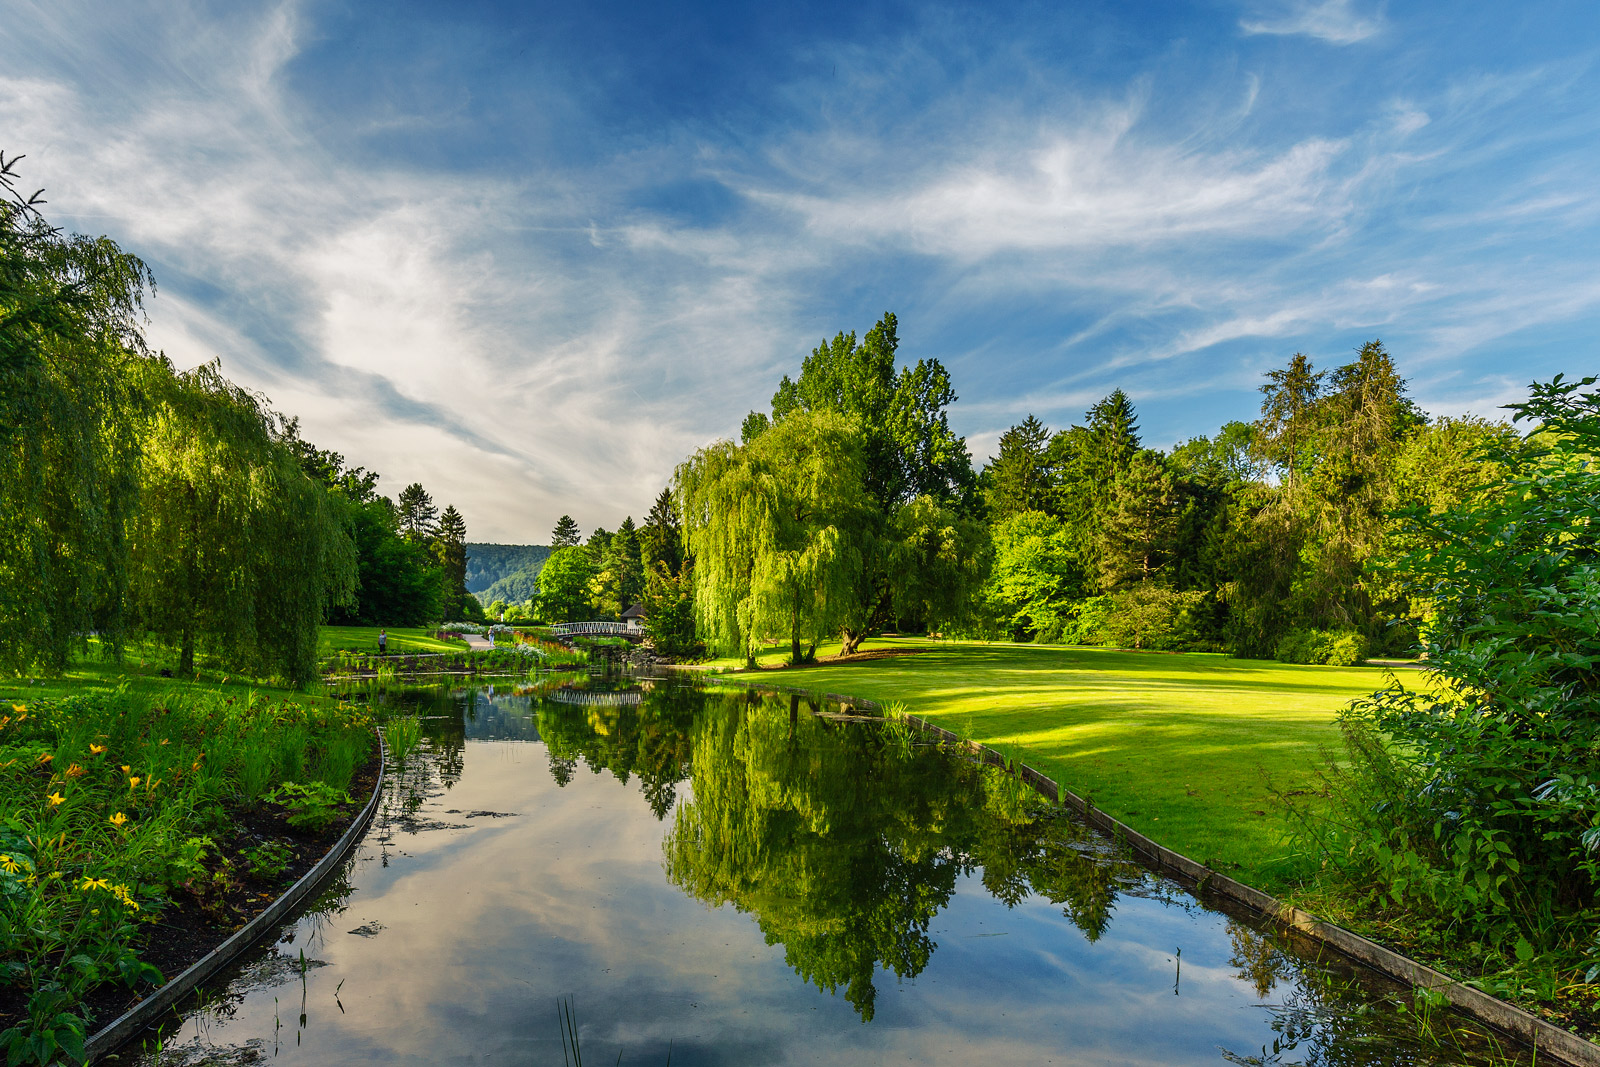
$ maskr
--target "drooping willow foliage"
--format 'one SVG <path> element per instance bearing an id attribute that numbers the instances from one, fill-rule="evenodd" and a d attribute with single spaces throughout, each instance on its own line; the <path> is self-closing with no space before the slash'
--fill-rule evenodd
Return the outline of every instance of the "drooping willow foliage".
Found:
<path id="1" fill-rule="evenodd" d="M 121 637 L 126 523 L 137 497 L 138 423 L 150 363 L 139 328 L 142 299 L 151 282 L 147 266 L 108 239 L 66 235 L 46 222 L 37 209 L 42 200 L 17 193 L 14 161 L 0 156 L 0 513 L 0 634 L 0 669 L 63 668 L 75 635 L 96 629 L 114 642 Z"/>
<path id="2" fill-rule="evenodd" d="M 862 566 L 864 469 L 861 432 L 850 419 L 830 413 L 798 413 L 781 421 L 744 446 L 722 441 L 699 451 L 678 468 L 675 484 L 689 552 L 696 560 L 695 604 L 701 636 L 724 650 L 743 652 L 750 661 L 770 638 L 788 639 L 794 661 L 804 659 L 820 639 L 836 631 L 849 605 Z"/>
<path id="3" fill-rule="evenodd" d="M 277 419 L 260 397 L 227 381 L 214 362 L 164 380 L 143 434 L 142 497 L 131 527 L 132 597 L 140 630 L 179 647 L 183 671 L 193 670 L 196 649 L 201 646 L 235 664 L 303 683 L 314 673 L 317 630 L 331 603 L 345 602 L 354 594 L 356 571 L 355 547 L 333 496 L 306 476 L 282 440 Z"/>
<path id="4" fill-rule="evenodd" d="M 154 284 L 146 265 L 108 239 L 65 234 L 42 218 L 38 197 L 17 192 L 15 161 L 0 156 L 0 511 L 0 670 L 59 673 L 91 634 L 114 657 L 132 631 L 175 644 L 184 670 L 193 670 L 196 647 L 224 655 L 230 664 L 303 682 L 313 674 L 317 630 L 330 604 L 348 599 L 354 588 L 355 558 L 345 510 L 329 489 L 307 476 L 291 444 L 294 427 L 268 408 L 265 400 L 228 382 L 214 363 L 183 374 L 148 349 L 142 334 L 142 300 Z"/>

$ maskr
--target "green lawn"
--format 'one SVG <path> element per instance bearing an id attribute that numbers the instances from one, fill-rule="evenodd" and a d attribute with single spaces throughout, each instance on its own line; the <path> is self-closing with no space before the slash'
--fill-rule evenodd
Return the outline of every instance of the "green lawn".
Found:
<path id="1" fill-rule="evenodd" d="M 290 697 L 304 704 L 319 703 L 323 698 L 302 692 L 265 685 L 238 674 L 204 665 L 196 678 L 160 678 L 159 669 L 172 666 L 176 658 L 169 650 L 147 649 L 135 644 L 128 648 L 120 665 L 107 662 L 92 652 L 89 656 L 75 656 L 67 672 L 62 677 L 33 680 L 0 675 L 0 701 L 23 702 L 29 699 L 108 690 L 127 684 L 135 693 L 155 695 L 198 688 L 205 690 L 221 689 L 244 698 L 252 691 Z M 318 658 L 343 650 L 376 652 L 378 627 L 341 627 L 325 626 L 320 628 Z M 441 641 L 431 637 L 432 631 L 421 628 L 388 628 L 389 651 L 465 651 L 468 647 L 464 641 Z"/>
<path id="2" fill-rule="evenodd" d="M 871 642 L 865 649 L 918 649 L 915 655 L 770 672 L 762 680 L 904 704 L 910 712 L 1022 759 L 1143 833 L 1204 863 L 1236 871 L 1244 880 L 1268 889 L 1281 883 L 1283 817 L 1267 785 L 1288 790 L 1309 784 L 1323 750 L 1340 746 L 1335 714 L 1346 702 L 1385 685 L 1384 669 L 1298 666 L 1204 654 L 1175 655 L 1085 648 L 886 639 Z"/>
<path id="3" fill-rule="evenodd" d="M 325 626 L 320 628 L 318 654 L 319 658 L 341 651 L 377 652 L 379 627 Z M 454 640 L 445 641 L 434 638 L 432 630 L 421 628 L 387 628 L 387 647 L 390 652 L 404 651 L 427 652 L 463 651 L 469 648 L 464 641 Z"/>

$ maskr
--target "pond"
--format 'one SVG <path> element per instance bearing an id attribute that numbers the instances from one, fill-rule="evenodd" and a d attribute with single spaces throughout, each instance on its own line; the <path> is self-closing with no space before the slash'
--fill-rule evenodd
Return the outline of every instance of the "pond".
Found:
<path id="1" fill-rule="evenodd" d="M 870 1064 L 1503 1064 L 1521 1057 L 1450 1013 L 1413 1002 L 1410 992 L 1191 894 L 1131 861 L 1126 854 L 1004 773 L 927 742 L 902 724 L 844 720 L 797 697 L 727 692 L 673 680 L 579 680 L 537 687 L 434 688 L 384 696 L 423 715 L 423 742 L 401 768 L 392 768 L 380 813 L 335 888 L 273 944 L 242 963 L 143 1054 L 141 1063 L 481 1064 L 619 1063 L 633 1065 Z"/>

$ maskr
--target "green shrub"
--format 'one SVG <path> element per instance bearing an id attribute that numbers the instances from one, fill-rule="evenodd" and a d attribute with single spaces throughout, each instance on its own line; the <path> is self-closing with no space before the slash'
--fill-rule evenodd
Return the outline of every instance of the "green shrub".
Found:
<path id="1" fill-rule="evenodd" d="M 1544 993 L 1600 978 L 1594 931 L 1600 922 L 1600 609 L 1600 504 L 1594 457 L 1600 454 L 1600 392 L 1580 393 L 1594 378 L 1574 384 L 1558 380 L 1535 388 L 1516 416 L 1540 422 L 1542 451 L 1495 446 L 1487 454 L 1511 473 L 1473 502 L 1435 515 L 1420 508 L 1404 513 L 1405 534 L 1421 547 L 1398 564 L 1397 574 L 1410 593 L 1433 609 L 1426 644 L 1431 684 L 1412 689 L 1398 681 L 1345 710 L 1346 763 L 1330 772 L 1332 798 L 1326 818 L 1307 820 L 1305 832 L 1332 884 L 1366 913 L 1391 914 L 1408 932 L 1507 977 L 1479 979 L 1489 990 L 1524 995 L 1535 960 L 1550 978 Z"/>
<path id="2" fill-rule="evenodd" d="M 1276 650 L 1276 659 L 1281 662 L 1300 664 L 1346 666 L 1353 666 L 1364 662 L 1366 655 L 1365 639 L 1356 630 L 1324 630 L 1307 628 L 1288 631 L 1281 639 Z"/>
<path id="3" fill-rule="evenodd" d="M 320 834 L 339 817 L 341 806 L 352 802 L 347 792 L 319 781 L 300 783 L 289 781 L 282 784 L 267 796 L 267 800 L 283 807 L 287 813 L 286 820 L 290 826 Z"/>
<path id="4" fill-rule="evenodd" d="M 251 876 L 261 881 L 272 881 L 277 879 L 287 868 L 293 857 L 293 849 L 282 841 L 269 841 L 256 846 L 243 849 L 242 854 L 246 861 Z"/>

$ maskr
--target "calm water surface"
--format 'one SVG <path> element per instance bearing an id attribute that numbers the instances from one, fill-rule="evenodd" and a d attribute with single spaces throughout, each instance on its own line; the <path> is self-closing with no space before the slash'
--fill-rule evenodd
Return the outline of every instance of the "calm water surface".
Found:
<path id="1" fill-rule="evenodd" d="M 579 681 L 577 687 L 433 689 L 385 697 L 422 713 L 425 743 L 389 780 L 383 809 L 337 887 L 167 1032 L 143 1064 L 561 1064 L 567 1054 L 557 1004 L 570 1005 L 587 1062 L 639 1065 L 788 1064 L 1421 1064 L 1517 1062 L 1445 1013 L 1417 1014 L 1407 993 L 1203 904 L 998 772 L 921 742 L 902 728 L 816 715 L 800 698 L 721 693 L 675 683 Z"/>

